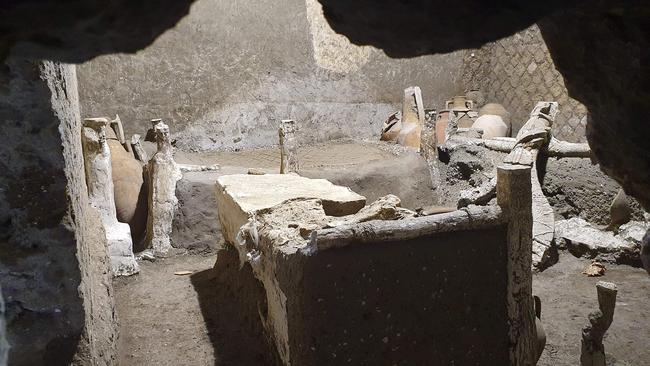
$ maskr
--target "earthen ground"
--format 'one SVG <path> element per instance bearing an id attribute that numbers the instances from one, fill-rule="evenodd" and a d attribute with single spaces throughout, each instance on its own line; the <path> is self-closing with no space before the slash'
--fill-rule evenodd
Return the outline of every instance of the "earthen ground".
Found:
<path id="1" fill-rule="evenodd" d="M 117 309 L 120 320 L 120 364 L 134 366 L 165 365 L 196 365 L 241 366 L 250 364 L 254 351 L 245 345 L 231 345 L 228 338 L 211 340 L 209 333 L 218 334 L 221 330 L 210 319 L 206 322 L 199 306 L 199 295 L 189 276 L 175 276 L 175 271 L 209 272 L 217 258 L 213 255 L 185 255 L 153 262 L 142 262 L 140 275 L 116 280 L 116 293 Z M 607 266 L 608 270 L 604 277 L 590 278 L 580 274 L 589 261 L 575 258 L 569 255 L 561 255 L 559 263 L 534 277 L 534 292 L 542 298 L 542 317 L 547 335 L 547 345 L 538 365 L 543 366 L 573 366 L 579 363 L 580 333 L 587 320 L 588 313 L 597 308 L 595 283 L 600 280 L 615 282 L 619 288 L 618 300 L 614 321 L 605 338 L 606 350 L 612 365 L 625 366 L 645 365 L 650 358 L 649 340 L 650 336 L 650 313 L 648 309 L 650 298 L 650 278 L 643 270 L 626 266 Z M 237 328 L 237 324 L 231 324 L 227 327 Z M 241 354 L 235 351 L 241 347 Z M 266 363 L 255 363 L 262 366 Z"/>
<path id="2" fill-rule="evenodd" d="M 214 256 L 184 255 L 161 260 L 154 263 L 144 261 L 140 263 L 141 272 L 137 275 L 115 280 L 116 307 L 120 325 L 119 358 L 119 365 L 141 366 L 148 365 L 166 366 L 193 365 L 199 366 L 215 365 L 215 352 L 208 334 L 208 330 L 200 309 L 198 297 L 189 275 L 178 276 L 173 273 L 180 271 L 200 271 L 211 268 L 215 261 Z"/>
<path id="3" fill-rule="evenodd" d="M 115 289 L 118 315 L 120 319 L 120 364 L 137 366 L 152 365 L 214 365 L 221 366 L 258 365 L 262 366 L 270 364 L 261 353 L 265 352 L 254 335 L 259 333 L 259 329 L 240 330 L 238 311 L 221 298 L 228 294 L 217 291 L 210 296 L 209 287 L 219 275 L 211 270 L 216 260 L 216 254 L 183 255 L 154 262 L 141 262 L 141 274 L 132 277 L 117 279 Z M 612 365 L 625 366 L 646 365 L 650 357 L 650 279 L 642 269 L 626 266 L 607 265 L 608 271 L 604 277 L 590 279 L 580 273 L 590 262 L 562 253 L 558 263 L 545 271 L 534 275 L 534 293 L 542 298 L 542 318 L 547 334 L 547 346 L 538 364 L 544 366 L 579 365 L 581 330 L 586 323 L 588 314 L 597 308 L 595 284 L 598 280 L 615 282 L 619 288 L 618 300 L 614 321 L 605 338 L 606 352 Z M 400 161 L 400 153 L 384 146 L 338 142 L 301 149 L 303 169 L 308 172 L 316 172 L 321 177 L 344 181 L 355 190 L 366 189 L 363 193 L 370 197 L 379 175 L 368 181 L 364 173 L 377 174 L 377 169 L 367 169 L 371 165 Z M 177 160 L 182 163 L 211 164 L 217 162 L 233 173 L 252 167 L 275 172 L 279 164 L 277 148 L 250 151 L 196 154 L 177 153 Z M 412 189 L 403 192 L 404 201 L 418 202 L 421 198 L 412 196 L 429 194 Z M 376 195 L 395 189 L 394 185 L 388 183 L 376 189 Z M 426 175 L 415 178 L 410 177 L 412 185 L 423 187 Z M 248 283 L 234 287 L 242 291 L 259 291 Z M 191 276 L 175 276 L 175 271 L 191 271 L 197 274 Z M 233 277 L 216 281 L 234 281 Z"/>
<path id="4" fill-rule="evenodd" d="M 598 308 L 595 284 L 601 280 L 615 283 L 618 287 L 617 303 L 613 322 L 604 339 L 605 350 L 608 357 L 608 365 L 625 366 L 638 366 L 650 364 L 650 277 L 643 269 L 622 265 L 606 265 L 607 271 L 603 277 L 589 278 L 581 273 L 590 261 L 576 258 L 567 253 L 562 253 L 557 264 L 534 276 L 533 292 L 542 299 L 542 320 L 547 336 L 547 344 L 538 366 L 573 366 L 579 364 L 580 344 L 582 327 L 588 324 L 587 315 Z"/>

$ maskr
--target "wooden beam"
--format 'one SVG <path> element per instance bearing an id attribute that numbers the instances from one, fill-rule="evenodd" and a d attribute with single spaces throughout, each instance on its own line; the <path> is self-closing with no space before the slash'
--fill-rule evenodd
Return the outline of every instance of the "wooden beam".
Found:
<path id="1" fill-rule="evenodd" d="M 392 221 L 386 221 L 378 220 L 355 224 L 344 225 L 312 232 L 309 251 L 319 251 L 359 244 L 364 244 L 408 240 L 439 233 L 466 230 L 474 230 L 492 227 L 505 223 L 501 208 L 494 206 L 481 207 L 477 206 L 473 206 L 456 211 L 437 215 Z"/>
<path id="2" fill-rule="evenodd" d="M 535 332 L 534 309 L 532 290 L 531 254 L 532 250 L 532 201 L 531 168 L 527 166 L 515 165 L 505 165 L 497 168 L 497 201 L 508 221 L 508 230 L 507 249 L 508 257 L 507 308 L 510 348 L 510 365 L 517 366 L 535 365 Z"/>
<path id="3" fill-rule="evenodd" d="M 570 157 L 587 158 L 591 157 L 591 149 L 587 143 L 572 143 L 558 140 L 554 138 L 550 142 L 547 151 L 547 156 L 560 157 Z"/>
<path id="4" fill-rule="evenodd" d="M 570 157 L 583 158 L 587 158 L 591 157 L 591 149 L 587 143 L 572 143 L 558 140 L 554 138 L 549 143 L 546 153 L 548 156 L 562 158 Z M 491 150 L 507 153 L 511 152 L 516 143 L 516 140 L 512 138 L 504 138 L 482 139 L 455 135 L 450 138 L 450 142 L 454 143 L 481 146 Z"/>
<path id="5" fill-rule="evenodd" d="M 605 334 L 612 322 L 616 303 L 617 291 L 617 285 L 608 282 L 600 281 L 596 284 L 599 309 L 589 314 L 589 325 L 583 328 L 582 335 L 580 366 L 606 366 L 606 361 L 603 340 Z"/>

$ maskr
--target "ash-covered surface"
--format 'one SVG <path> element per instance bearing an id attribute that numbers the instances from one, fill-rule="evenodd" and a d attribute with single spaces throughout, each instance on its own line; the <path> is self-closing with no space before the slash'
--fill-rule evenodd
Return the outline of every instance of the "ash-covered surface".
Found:
<path id="1" fill-rule="evenodd" d="M 507 154 L 494 151 L 480 146 L 472 145 L 454 144 L 439 150 L 439 161 L 437 165 L 440 170 L 441 183 L 437 190 L 438 202 L 441 205 L 455 207 L 460 197 L 461 191 L 478 187 L 496 176 L 496 169 L 502 162 Z"/>
<path id="2" fill-rule="evenodd" d="M 544 194 L 553 208 L 556 219 L 566 219 L 577 216 L 595 225 L 606 225 L 610 223 L 610 206 L 620 187 L 618 183 L 603 173 L 597 165 L 593 165 L 588 158 L 559 158 L 549 157 L 544 165 L 541 159 L 537 169 Z M 438 189 L 439 204 L 455 206 L 458 200 L 460 191 L 478 187 L 483 183 L 495 176 L 496 169 L 502 162 L 506 154 L 475 145 L 455 145 L 446 149 L 440 154 L 438 163 L 442 183 Z M 632 213 L 631 220 L 643 221 L 643 209 L 634 198 L 628 197 Z"/>
<path id="3" fill-rule="evenodd" d="M 449 233 L 398 242 L 377 243 L 330 250 L 305 258 L 294 257 L 278 266 L 278 279 L 287 299 L 289 334 L 292 364 L 305 365 L 414 365 L 447 364 L 482 365 L 487 359 L 496 364 L 508 364 L 506 308 L 506 265 L 505 228 Z"/>
<path id="4" fill-rule="evenodd" d="M 610 206 L 620 187 L 618 183 L 603 173 L 597 165 L 593 165 L 588 158 L 565 158 L 561 159 L 549 158 L 546 165 L 546 171 L 542 183 L 542 189 L 554 209 L 557 219 L 579 217 L 594 224 L 605 225 L 610 224 Z M 629 196 L 630 206 L 633 212 L 631 220 L 643 220 L 643 211 L 640 205 L 633 198 Z"/>
<path id="5" fill-rule="evenodd" d="M 542 306 L 541 319 L 547 335 L 546 347 L 537 366 L 574 366 L 579 364 L 581 329 L 589 323 L 588 314 L 598 309 L 596 282 L 601 280 L 615 283 L 618 287 L 617 303 L 612 323 L 604 338 L 605 351 L 608 365 L 627 366 L 646 365 L 650 357 L 648 342 L 650 338 L 650 313 L 648 307 L 650 296 L 650 280 L 645 270 L 624 265 L 606 265 L 607 271 L 603 277 L 590 278 L 581 273 L 591 261 L 576 258 L 567 253 L 561 253 L 559 261 L 556 265 L 540 273 L 535 274 L 533 278 L 533 293 L 541 298 Z"/>
<path id="6" fill-rule="evenodd" d="M 215 181 L 221 172 L 189 172 L 183 174 L 183 178 L 176 183 L 176 195 L 179 201 L 179 208 L 175 214 L 171 237 L 173 246 L 199 252 L 214 251 L 218 248 L 223 238 L 219 221 L 215 197 Z"/>

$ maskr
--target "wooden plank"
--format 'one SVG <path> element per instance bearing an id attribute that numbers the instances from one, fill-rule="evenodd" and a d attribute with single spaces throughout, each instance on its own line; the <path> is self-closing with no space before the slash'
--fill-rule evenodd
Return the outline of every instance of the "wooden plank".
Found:
<path id="1" fill-rule="evenodd" d="M 497 168 L 497 201 L 508 221 L 508 240 L 507 244 L 508 260 L 507 306 L 510 348 L 510 365 L 535 365 L 535 338 L 534 307 L 532 293 L 531 253 L 532 249 L 532 202 L 531 167 L 516 165 L 505 165 Z"/>
<path id="2" fill-rule="evenodd" d="M 408 240 L 430 235 L 437 233 L 488 228 L 506 223 L 499 206 L 489 206 L 485 207 L 471 206 L 471 207 L 443 214 L 392 221 L 377 220 L 356 224 L 344 225 L 312 232 L 311 236 L 310 251 L 319 251 L 359 244 Z"/>

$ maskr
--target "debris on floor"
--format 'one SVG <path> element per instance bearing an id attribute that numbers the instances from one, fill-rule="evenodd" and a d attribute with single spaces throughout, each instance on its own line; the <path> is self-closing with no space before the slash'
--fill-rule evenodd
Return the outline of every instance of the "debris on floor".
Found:
<path id="1" fill-rule="evenodd" d="M 582 274 L 583 274 L 589 277 L 599 277 L 604 275 L 606 271 L 606 267 L 602 264 L 596 261 L 592 261 L 583 271 Z"/>

